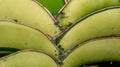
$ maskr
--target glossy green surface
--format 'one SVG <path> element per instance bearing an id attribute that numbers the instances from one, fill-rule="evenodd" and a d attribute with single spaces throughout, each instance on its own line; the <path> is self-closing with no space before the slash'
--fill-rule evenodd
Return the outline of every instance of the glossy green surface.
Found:
<path id="1" fill-rule="evenodd" d="M 0 67 L 59 67 L 57 63 L 55 62 L 57 61 L 55 61 L 49 56 L 48 55 L 41 52 L 35 51 L 21 51 L 23 52 L 19 52 L 15 54 L 6 56 L 6 57 L 0 59 Z"/>
<path id="2" fill-rule="evenodd" d="M 1 49 L 2 47 L 6 48 L 4 47 L 8 48 L 6 47 L 19 49 L 23 50 L 24 49 L 33 49 L 40 50 L 44 51 L 53 56 L 57 58 L 58 58 L 59 52 L 55 46 L 54 43 L 51 42 L 49 38 L 48 40 L 48 37 L 47 37 L 42 33 L 39 31 L 32 28 L 28 27 L 24 25 L 17 24 L 12 22 L 4 21 L 0 21 L 0 45 Z"/>
<path id="3" fill-rule="evenodd" d="M 61 67 L 79 67 L 86 64 L 90 64 L 100 62 L 111 61 L 115 61 L 120 62 L 120 48 L 119 50 L 120 46 L 120 38 L 118 38 L 112 37 L 114 38 L 109 38 L 97 39 L 90 41 L 87 42 L 82 44 L 83 45 L 78 47 L 70 53 L 64 60 L 63 62 L 63 66 Z"/>
<path id="4" fill-rule="evenodd" d="M 46 34 L 53 37 L 58 35 L 61 31 L 55 24 L 55 21 L 53 17 L 45 10 L 43 6 L 42 6 L 37 2 L 34 0 L 0 0 L 0 19 L 5 20 L 11 20 L 22 23 L 23 24 L 33 27 L 42 31 Z"/>
<path id="5" fill-rule="evenodd" d="M 120 0 L 71 0 L 64 8 L 61 12 L 61 13 L 58 17 L 57 19 L 62 26 L 66 28 L 72 24 L 77 23 L 75 22 L 87 15 L 97 10 L 108 7 L 113 6 L 120 6 Z"/>
<path id="6" fill-rule="evenodd" d="M 58 44 L 59 45 L 64 49 L 64 51 L 71 49 L 81 43 L 85 41 L 99 37 L 112 36 L 120 36 L 120 7 L 114 7 L 110 8 L 96 12 L 95 14 L 90 15 L 86 18 L 78 23 L 65 33 L 65 34 Z"/>

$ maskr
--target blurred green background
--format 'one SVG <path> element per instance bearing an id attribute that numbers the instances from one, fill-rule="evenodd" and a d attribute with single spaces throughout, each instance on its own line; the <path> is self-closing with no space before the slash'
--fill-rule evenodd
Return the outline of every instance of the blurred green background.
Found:
<path id="1" fill-rule="evenodd" d="M 40 3 L 50 11 L 53 16 L 55 16 L 65 3 L 65 1 L 63 0 L 36 0 Z"/>

